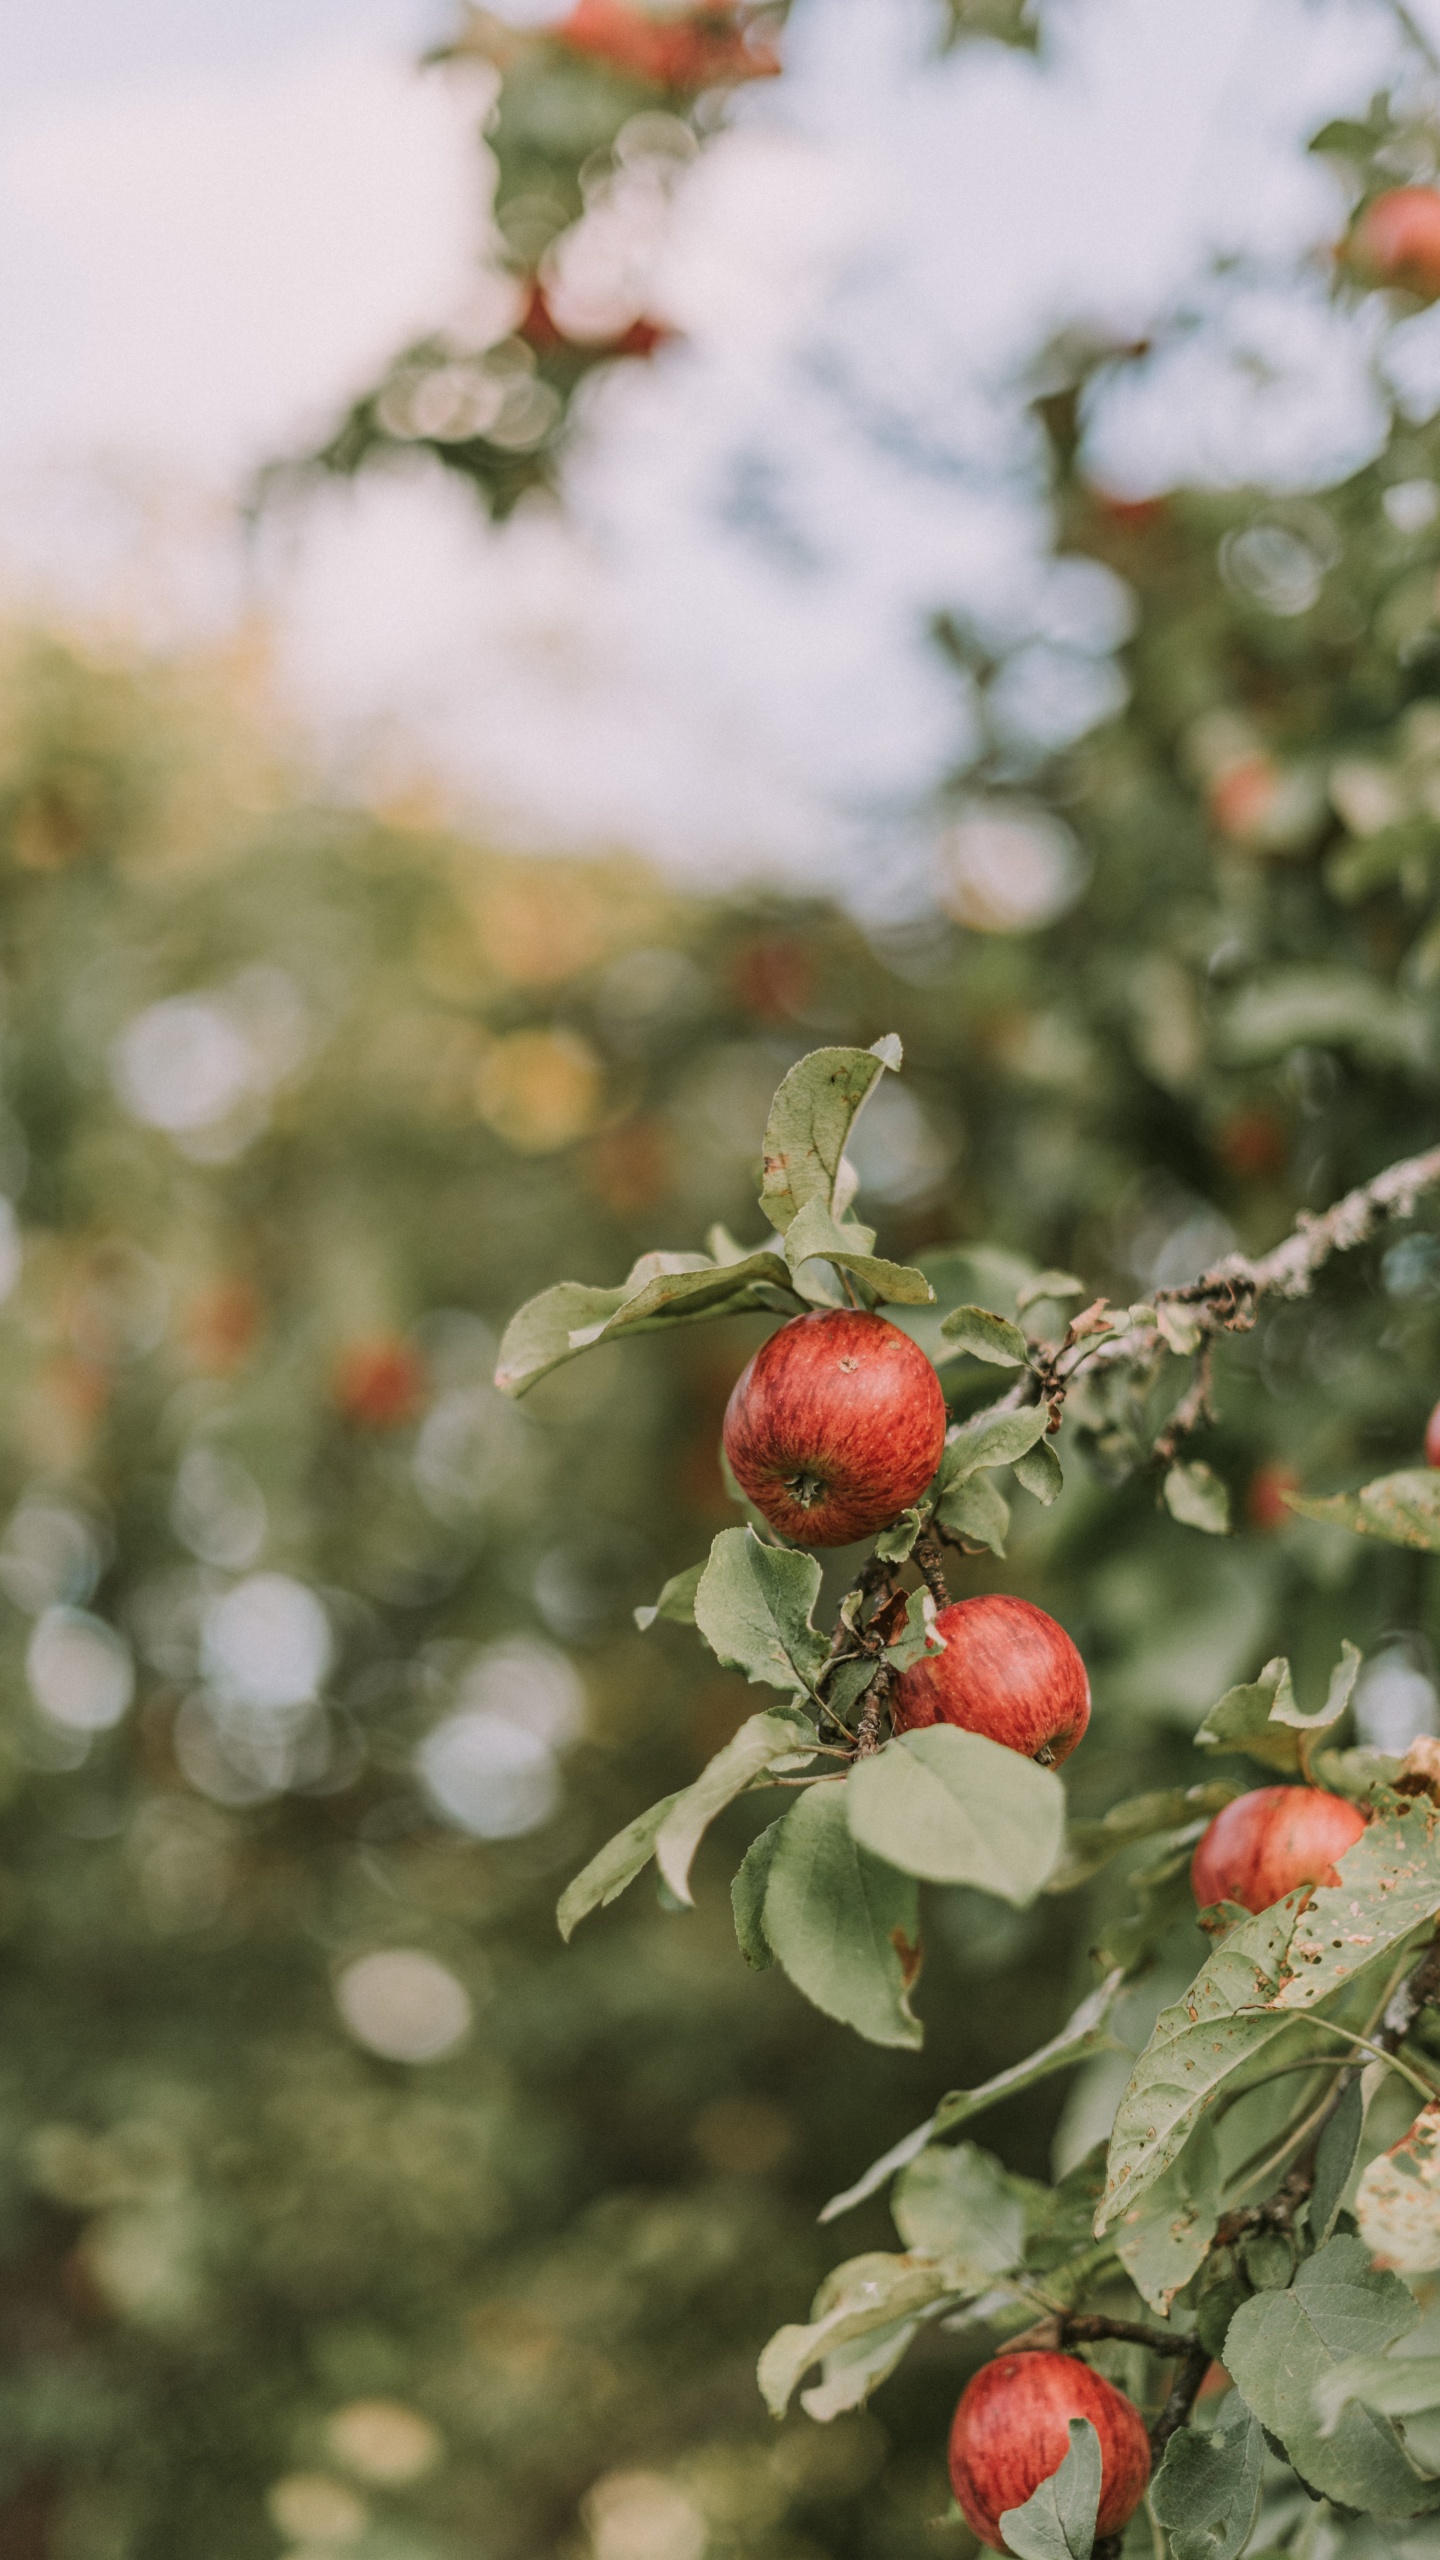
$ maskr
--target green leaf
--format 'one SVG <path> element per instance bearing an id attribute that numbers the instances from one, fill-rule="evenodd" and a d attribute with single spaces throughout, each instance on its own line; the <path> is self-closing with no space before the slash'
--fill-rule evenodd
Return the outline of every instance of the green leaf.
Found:
<path id="1" fill-rule="evenodd" d="M 1212 2126 L 1203 2118 L 1176 2160 L 1120 2217 L 1115 2232 L 1117 2252 L 1133 2283 L 1149 2305 L 1167 2319 L 1175 2297 L 1200 2267 L 1214 2237 L 1220 2211 L 1221 2175 Z"/>
<path id="2" fill-rule="evenodd" d="M 1057 2072 L 1102 2052 L 1119 2049 L 1106 2027 L 1109 2013 L 1124 1986 L 1125 1976 L 1118 1967 L 1080 2003 L 1059 2033 L 1022 2061 L 970 2091 L 951 2092 L 928 2119 L 877 2159 L 854 2185 L 829 2200 L 818 2218 L 828 2223 L 878 2191 L 898 2171 L 917 2158 L 933 2139 L 1001 2102 L 1022 2093 Z"/>
<path id="3" fill-rule="evenodd" d="M 1171 1465 L 1164 1480 L 1163 1491 L 1166 1507 L 1177 1521 L 1209 1534 L 1226 1535 L 1230 1528 L 1230 1501 L 1228 1488 L 1209 1466 L 1199 1461 Z"/>
<path id="4" fill-rule="evenodd" d="M 850 1825 L 860 1845 L 905 1872 L 938 1883 L 975 1885 L 1022 1907 L 1034 1899 L 1054 1865 L 1063 1835 L 1065 1796 L 1057 1775 L 982 1735 L 942 1723 L 901 1735 L 853 1766 L 845 1789 Z"/>
<path id="5" fill-rule="evenodd" d="M 703 1255 L 657 1252 L 641 1257 L 621 1287 L 606 1289 L 566 1281 L 522 1305 L 505 1329 L 495 1375 L 496 1386 L 512 1396 L 520 1396 L 551 1370 L 605 1339 L 757 1307 L 792 1307 L 794 1300 L 789 1271 L 779 1256 L 765 1250 L 720 1267 Z"/>
<path id="6" fill-rule="evenodd" d="M 919 2048 L 924 2032 L 908 2003 L 919 1968 L 918 1892 L 913 1880 L 867 1854 L 850 1835 L 843 1788 L 822 1783 L 802 1793 L 783 1819 L 761 1912 L 764 1938 L 791 1980 L 815 2006 L 877 2044 Z"/>
<path id="7" fill-rule="evenodd" d="M 876 1257 L 872 1252 L 873 1234 L 870 1229 L 838 1223 L 823 1200 L 811 1199 L 798 1210 L 785 1236 L 786 1259 L 792 1273 L 798 1276 L 803 1265 L 817 1258 L 854 1273 L 882 1301 L 914 1305 L 933 1304 L 934 1291 L 921 1271 Z"/>
<path id="8" fill-rule="evenodd" d="M 731 1897 L 737 1940 L 742 1956 L 753 1970 L 767 1969 L 773 1962 L 773 1954 L 763 1930 L 763 1903 L 784 1818 L 782 1814 L 753 1840 L 732 1882 Z"/>
<path id="9" fill-rule="evenodd" d="M 964 2287 L 977 2296 L 1020 2264 L 1024 2251 L 1026 2223 L 1023 2190 L 997 2160 L 971 2143 L 928 2146 L 897 2180 L 891 2203 L 896 2227 L 907 2249 L 943 2259 L 952 2271 L 963 2270 Z"/>
<path id="10" fill-rule="evenodd" d="M 1239 2560 L 1254 2528 L 1259 2508 L 1265 2458 L 1264 2434 L 1255 2419 L 1243 2407 L 1208 2435 L 1189 2425 L 1172 2434 L 1150 2492 L 1151 2509 L 1169 2537 L 1172 2560 Z"/>
<path id="11" fill-rule="evenodd" d="M 606 1843 L 561 1895 L 557 1908 L 557 1923 L 563 1939 L 568 1942 L 580 1920 L 593 1910 L 608 1905 L 637 1877 L 653 1855 L 656 1838 L 667 1815 L 679 1800 L 679 1792 L 661 1799 Z"/>
<path id="12" fill-rule="evenodd" d="M 1360 1534 L 1422 1551 L 1440 1551 L 1440 1472 L 1426 1468 L 1399 1471 L 1373 1481 L 1355 1493 L 1311 1499 L 1288 1495 L 1289 1506 L 1303 1517 L 1336 1523 Z"/>
<path id="13" fill-rule="evenodd" d="M 1063 1471 L 1052 1441 L 1047 1438 L 1040 1440 L 1029 1450 L 1012 1462 L 1014 1475 L 1023 1488 L 1047 1507 L 1054 1501 L 1063 1488 Z"/>
<path id="14" fill-rule="evenodd" d="M 1110 2144 L 1108 2183 L 1097 2220 L 1097 2233 L 1111 2226 L 1178 2156 L 1205 2106 L 1225 2082 L 1279 2032 L 1280 2022 L 1268 2014 L 1251 2014 L 1274 1997 L 1295 1920 L 1297 1894 L 1235 1927 L 1214 1951 L 1181 2000 L 1162 2010 L 1119 2105 Z"/>
<path id="15" fill-rule="evenodd" d="M 1297 1920 L 1288 1947 L 1282 1984 L 1275 1998 L 1275 2009 L 1291 2014 L 1313 2008 L 1364 1966 L 1396 1947 L 1400 1941 L 1440 1913 L 1440 1817 L 1427 1799 L 1418 1799 L 1395 1814 L 1377 1814 L 1336 1865 L 1339 1884 L 1313 1889 Z"/>
<path id="16" fill-rule="evenodd" d="M 694 1616 L 699 1632 L 723 1666 L 742 1671 L 751 1683 L 765 1683 L 793 1694 L 810 1693 L 829 1649 L 810 1619 L 821 1585 L 821 1566 L 811 1554 L 767 1546 L 750 1527 L 719 1532 L 695 1593 Z"/>
<path id="17" fill-rule="evenodd" d="M 1112 1916 L 1100 1933 L 1095 1952 L 1105 1963 L 1122 1967 L 1128 1976 L 1137 1973 L 1156 1953 L 1178 1925 L 1193 1925 L 1195 1908 L 1190 1883 L 1190 1870 L 1194 1846 L 1204 1824 L 1195 1822 L 1159 1837 L 1154 1854 L 1125 1879 L 1134 1899 L 1131 1909 Z"/>
<path id="18" fill-rule="evenodd" d="M 633 1613 L 637 1628 L 645 1632 L 659 1619 L 693 1625 L 695 1596 L 706 1567 L 705 1559 L 666 1580 L 656 1603 L 638 1606 Z"/>
<path id="19" fill-rule="evenodd" d="M 1024 1313 L 1032 1306 L 1047 1300 L 1058 1303 L 1086 1294 L 1086 1283 L 1072 1274 L 1056 1269 L 1047 1269 L 1024 1283 L 1016 1292 L 1017 1311 Z"/>
<path id="20" fill-rule="evenodd" d="M 1403 2418 L 1440 2408 L 1440 2355 L 1368 2353 L 1349 2356 L 1333 2366 L 1314 2389 L 1314 2406 L 1323 2434 L 1331 2435 L 1343 2411 L 1356 2400 L 1382 2415 Z"/>
<path id="21" fill-rule="evenodd" d="M 824 1047 L 802 1058 L 786 1075 L 772 1102 L 764 1138 L 764 1175 L 760 1198 L 761 1209 L 783 1236 L 806 1203 L 817 1201 L 834 1216 L 842 1215 L 852 1191 L 842 1173 L 845 1146 L 857 1113 L 886 1068 L 898 1071 L 902 1053 L 895 1035 L 887 1035 L 870 1050 Z"/>
<path id="22" fill-rule="evenodd" d="M 892 1526 L 877 1537 L 874 1550 L 877 1557 L 886 1562 L 901 1563 L 907 1560 L 921 1531 L 926 1524 L 925 1513 L 915 1506 L 902 1513 Z"/>
<path id="23" fill-rule="evenodd" d="M 1102 2460 L 1098 2433 L 1088 2418 L 1069 2419 L 1069 2450 L 1054 2475 L 1043 2481 L 1022 2507 L 1001 2513 L 1000 2526 L 1006 2549 L 1020 2560 L 1091 2560 L 1102 2482 Z"/>
<path id="24" fill-rule="evenodd" d="M 1360 2232 L 1370 2250 L 1384 2263 L 1406 2276 L 1425 2274 L 1440 2266 L 1440 2104 L 1423 2105 L 1413 2124 L 1397 2143 L 1371 2160 L 1359 2182 L 1354 2209 Z"/>
<path id="25" fill-rule="evenodd" d="M 680 1904 L 689 1908 L 693 1901 L 689 1885 L 689 1869 L 703 1833 L 720 1812 L 769 1768 L 799 1768 L 813 1755 L 818 1740 L 814 1728 L 801 1714 L 771 1709 L 750 1717 L 692 1784 L 675 1798 L 656 1835 L 655 1854 L 662 1879 Z"/>
<path id="26" fill-rule="evenodd" d="M 861 2406 L 875 2388 L 894 2370 L 924 2324 L 922 2316 L 891 2323 L 862 2337 L 831 2347 L 821 2358 L 822 2381 L 800 2392 L 800 2405 L 815 2422 L 826 2423 L 843 2412 Z"/>
<path id="27" fill-rule="evenodd" d="M 1348 2083 L 1321 2134 L 1316 2153 L 1315 2178 L 1308 2205 L 1308 2227 L 1312 2244 L 1318 2247 L 1331 2236 L 1340 2205 L 1357 2157 L 1366 2111 L 1362 2082 L 1358 2075 Z"/>
<path id="28" fill-rule="evenodd" d="M 1053 1894 L 1066 1891 L 1086 1882 L 1122 1849 L 1155 1834 L 1187 1827 L 1197 1838 L 1202 1825 L 1243 1790 L 1229 1781 L 1217 1780 L 1189 1788 L 1152 1791 L 1122 1801 L 1099 1819 L 1072 1823 L 1067 1829 L 1063 1859 L 1047 1881 L 1046 1892 Z"/>
<path id="29" fill-rule="evenodd" d="M 941 1497 L 982 1469 L 1012 1464 L 1046 1436 L 1049 1422 L 1049 1408 L 1044 1403 L 1013 1409 L 991 1409 L 978 1415 L 948 1435 L 937 1476 L 937 1489 Z"/>
<path id="30" fill-rule="evenodd" d="M 940 1328 L 943 1337 L 958 1348 L 987 1363 L 1002 1367 L 1024 1366 L 1028 1359 L 1028 1345 L 1020 1328 L 985 1308 L 975 1305 L 964 1305 L 945 1315 Z"/>
<path id="31" fill-rule="evenodd" d="M 784 2325 L 768 2342 L 759 2359 L 757 2381 L 772 2416 L 782 2418 L 803 2375 L 827 2352 L 927 2309 L 954 2293 L 944 2270 L 934 2259 L 870 2251 L 833 2269 L 816 2294 L 809 2323 Z"/>
<path id="32" fill-rule="evenodd" d="M 1289 1775 L 1306 1766 L 1308 1739 L 1336 1725 L 1348 1706 L 1362 1658 L 1355 1645 L 1343 1640 L 1340 1659 L 1332 1672 L 1325 1701 L 1313 1714 L 1305 1715 L 1296 1702 L 1288 1660 L 1278 1657 L 1267 1663 L 1257 1681 L 1231 1688 L 1210 1711 L 1194 1737 L 1199 1748 L 1223 1752 L 1241 1752 L 1270 1768 Z"/>
<path id="33" fill-rule="evenodd" d="M 1255 1062 L 1282 1056 L 1296 1046 L 1353 1048 L 1370 1064 L 1424 1067 L 1431 1057 L 1431 1024 L 1426 1006 L 1401 996 L 1391 981 L 1339 968 L 1288 968 L 1250 981 L 1229 1003 L 1218 1028 L 1221 1051 L 1236 1062 Z"/>
<path id="34" fill-rule="evenodd" d="M 1323 2434 L 1315 2403 L 1318 2389 L 1344 2360 L 1359 2355 L 1375 2356 L 1412 2328 L 1420 2316 L 1418 2303 L 1396 2276 L 1372 2267 L 1365 2243 L 1345 2236 L 1333 2239 L 1299 2267 L 1291 2287 L 1259 2294 L 1235 2312 L 1226 2336 L 1226 2365 L 1251 2411 L 1280 2442 L 1304 2481 L 1346 2507 L 1383 2516 L 1411 2516 L 1440 2499 L 1440 2489 L 1415 2472 L 1392 2425 L 1354 2401 L 1336 2413 L 1331 2431 Z"/>
<path id="35" fill-rule="evenodd" d="M 938 1500 L 935 1516 L 938 1524 L 955 1536 L 964 1538 L 1003 1557 L 1010 1521 L 1010 1508 L 996 1486 L 986 1477 L 976 1475 L 950 1487 Z"/>

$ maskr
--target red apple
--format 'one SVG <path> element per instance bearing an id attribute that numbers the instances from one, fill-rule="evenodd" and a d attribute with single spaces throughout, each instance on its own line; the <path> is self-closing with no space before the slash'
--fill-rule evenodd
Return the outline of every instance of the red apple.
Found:
<path id="1" fill-rule="evenodd" d="M 1127 2397 L 1085 2363 L 1065 2353 L 1033 2350 L 999 2356 L 973 2377 L 958 2403 L 949 2438 L 949 2470 L 955 2497 L 973 2533 L 992 2549 L 1005 2550 L 999 2518 L 1022 2504 L 1058 2470 L 1070 2448 L 1068 2425 L 1071 2418 L 1087 2418 L 1097 2430 L 1102 2458 L 1102 2480 L 1096 2538 L 1120 2532 L 1138 2508 L 1149 2482 L 1151 2459 L 1147 2431 L 1139 2411 Z"/>
<path id="2" fill-rule="evenodd" d="M 347 1421 L 362 1427 L 384 1429 L 402 1426 L 413 1418 L 424 1398 L 425 1376 L 419 1356 L 411 1345 L 393 1336 L 351 1342 L 340 1355 L 334 1371 L 333 1392 L 336 1406 Z"/>
<path id="3" fill-rule="evenodd" d="M 1440 193 L 1430 187 L 1411 186 L 1392 189 L 1374 199 L 1362 212 L 1348 242 L 1349 261 L 1367 281 L 1380 286 L 1399 286 L 1431 301 L 1440 293 Z"/>
<path id="4" fill-rule="evenodd" d="M 1351 1801 L 1315 1787 L 1280 1785 L 1251 1791 L 1226 1806 L 1209 1825 L 1196 1848 L 1191 1870 L 1192 1886 L 1200 1909 L 1228 1900 L 1255 1914 L 1280 1900 L 1300 1885 L 1332 1885 L 1339 1881 L 1334 1864 L 1365 1830 L 1367 1815 Z"/>
<path id="5" fill-rule="evenodd" d="M 891 1717 L 897 1733 L 943 1722 L 984 1735 L 1048 1767 L 1064 1760 L 1082 1739 L 1090 1715 L 1090 1690 L 1083 1659 L 1066 1631 L 1042 1610 L 1015 1595 L 987 1594 L 953 1604 L 939 1613 L 934 1626 L 946 1645 L 944 1652 L 916 1663 L 898 1680 Z"/>
<path id="6" fill-rule="evenodd" d="M 1424 1454 L 1427 1465 L 1433 1468 L 1440 1468 L 1440 1403 L 1436 1403 L 1427 1422 L 1424 1438 Z"/>
<path id="7" fill-rule="evenodd" d="M 805 1545 L 838 1547 L 874 1534 L 921 1496 L 941 1461 L 946 1423 L 943 1391 L 931 1362 L 906 1334 L 879 1315 L 844 1310 L 797 1317 L 771 1336 L 744 1370 L 729 1398 L 723 1429 L 724 1452 L 745 1494 L 781 1534 Z"/>

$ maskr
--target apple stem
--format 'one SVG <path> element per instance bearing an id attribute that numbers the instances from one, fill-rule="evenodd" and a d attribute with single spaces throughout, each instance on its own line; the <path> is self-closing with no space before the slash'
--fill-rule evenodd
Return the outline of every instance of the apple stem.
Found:
<path id="1" fill-rule="evenodd" d="M 912 1552 L 915 1563 L 937 1608 L 942 1610 L 950 1605 L 951 1597 L 946 1580 L 941 1547 L 933 1529 L 928 1527 L 917 1536 Z"/>

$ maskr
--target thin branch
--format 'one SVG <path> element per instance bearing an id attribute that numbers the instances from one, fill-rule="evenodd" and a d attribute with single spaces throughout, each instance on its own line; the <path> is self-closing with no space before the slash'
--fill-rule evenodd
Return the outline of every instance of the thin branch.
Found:
<path id="1" fill-rule="evenodd" d="M 946 1580 L 941 1546 L 933 1528 L 926 1528 L 917 1537 L 912 1552 L 916 1566 L 937 1608 L 942 1610 L 950 1604 L 950 1594 Z"/>
<path id="2" fill-rule="evenodd" d="M 1157 1462 L 1168 1465 L 1176 1456 L 1179 1446 L 1202 1422 L 1215 1420 L 1213 1397 L 1214 1337 L 1208 1335 L 1201 1345 L 1190 1386 L 1175 1408 L 1168 1423 L 1155 1442 L 1152 1455 Z"/>
<path id="3" fill-rule="evenodd" d="M 1187 2343 L 1188 2353 L 1184 2364 L 1150 2433 L 1152 2462 L 1159 2456 L 1172 2435 L 1187 2423 L 1212 2360 L 1208 2351 L 1198 2338 L 1192 2337 Z"/>

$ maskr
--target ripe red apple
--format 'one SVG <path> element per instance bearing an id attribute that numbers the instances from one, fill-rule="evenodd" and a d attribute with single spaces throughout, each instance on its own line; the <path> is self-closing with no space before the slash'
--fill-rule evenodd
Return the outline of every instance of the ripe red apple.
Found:
<path id="1" fill-rule="evenodd" d="M 1132 2401 L 1090 2367 L 1066 2353 L 1033 2350 L 999 2356 L 973 2377 L 958 2403 L 949 2438 L 949 2470 L 955 2497 L 972 2531 L 992 2549 L 1005 2550 L 999 2520 L 1005 2512 L 1019 2507 L 1058 2470 L 1070 2448 L 1068 2425 L 1071 2418 L 1087 2418 L 1096 2429 L 1103 2460 L 1096 2538 L 1120 2532 L 1140 2505 L 1150 2477 L 1150 2447 L 1144 2421 Z"/>
<path id="2" fill-rule="evenodd" d="M 769 1338 L 743 1372 L 729 1397 L 722 1439 L 732 1470 L 746 1495 L 781 1534 L 809 1546 L 841 1546 L 869 1536 L 889 1523 L 924 1492 L 941 1460 L 946 1422 L 943 1392 L 931 1362 L 906 1334 L 879 1315 L 844 1310 L 796 1317 Z"/>
<path id="3" fill-rule="evenodd" d="M 1192 1887 L 1201 1910 L 1226 1899 L 1255 1914 L 1267 1908 L 1301 1885 L 1332 1885 L 1338 1881 L 1334 1864 L 1365 1830 L 1367 1815 L 1351 1801 L 1315 1787 L 1280 1785 L 1251 1791 L 1226 1806 L 1209 1825 L 1196 1848 L 1191 1870 Z"/>
<path id="4" fill-rule="evenodd" d="M 1424 1454 L 1427 1465 L 1433 1468 L 1440 1468 L 1440 1403 L 1436 1403 L 1429 1417 L 1424 1436 Z"/>
<path id="5" fill-rule="evenodd" d="M 342 1351 L 333 1374 L 334 1403 L 346 1420 L 358 1426 L 379 1429 L 397 1428 L 412 1419 L 424 1398 L 425 1374 L 418 1354 L 410 1344 L 391 1335 L 353 1342 Z"/>
<path id="6" fill-rule="evenodd" d="M 1083 1660 L 1067 1632 L 1041 1609 L 1015 1595 L 987 1594 L 958 1602 L 939 1612 L 935 1624 L 946 1650 L 916 1663 L 900 1677 L 893 1700 L 892 1721 L 897 1733 L 944 1722 L 984 1735 L 1049 1767 L 1064 1761 L 1083 1737 L 1090 1715 L 1090 1689 Z"/>
<path id="7" fill-rule="evenodd" d="M 1348 244 L 1349 263 L 1370 283 L 1382 286 L 1399 286 L 1431 301 L 1440 293 L 1440 192 L 1431 187 L 1411 186 L 1392 189 L 1374 199 L 1360 215 Z"/>

